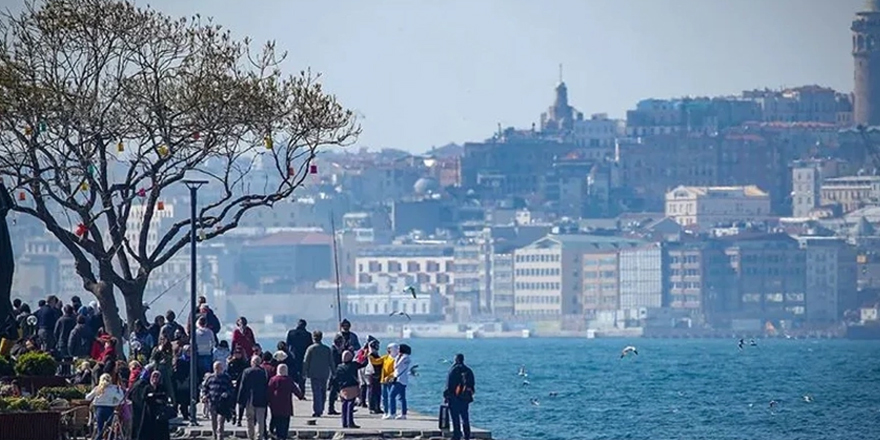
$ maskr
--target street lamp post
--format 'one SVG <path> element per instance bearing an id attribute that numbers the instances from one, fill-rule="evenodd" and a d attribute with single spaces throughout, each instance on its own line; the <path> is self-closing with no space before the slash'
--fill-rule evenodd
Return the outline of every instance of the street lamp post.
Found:
<path id="1" fill-rule="evenodd" d="M 190 409 L 190 422 L 191 426 L 198 426 L 196 407 L 199 398 L 199 394 L 197 372 L 197 345 L 195 331 L 196 324 L 197 276 L 197 193 L 200 187 L 208 183 L 206 180 L 188 180 L 182 181 L 190 191 L 190 214 L 191 220 L 190 243 L 191 281 L 190 290 L 190 326 L 189 330 L 190 344 L 190 390 L 191 394 Z"/>

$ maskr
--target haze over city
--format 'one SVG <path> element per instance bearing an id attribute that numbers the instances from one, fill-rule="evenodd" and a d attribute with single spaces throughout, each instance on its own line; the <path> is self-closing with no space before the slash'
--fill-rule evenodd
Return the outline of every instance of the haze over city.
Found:
<path id="1" fill-rule="evenodd" d="M 853 83 L 849 25 L 855 12 L 863 8 L 865 0 L 748 0 L 735 2 L 692 0 L 577 1 L 567 0 L 548 2 L 513 0 L 414 2 L 400 0 L 295 2 L 272 0 L 257 3 L 228 0 L 137 0 L 175 16 L 199 13 L 212 17 L 239 36 L 252 36 L 257 43 L 272 39 L 291 54 L 285 70 L 310 67 L 322 74 L 326 87 L 362 116 L 364 130 L 357 145 L 375 149 L 392 147 L 416 153 L 451 142 L 479 141 L 493 134 L 497 125 L 525 127 L 538 120 L 537 111 L 552 102 L 560 62 L 572 104 L 587 115 L 604 112 L 619 119 L 641 99 L 735 94 L 747 89 L 815 84 L 851 92 Z"/>

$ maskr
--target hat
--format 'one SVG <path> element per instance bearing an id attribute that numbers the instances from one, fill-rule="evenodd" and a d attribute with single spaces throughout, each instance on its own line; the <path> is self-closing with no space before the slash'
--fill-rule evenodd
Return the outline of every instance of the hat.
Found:
<path id="1" fill-rule="evenodd" d="M 288 356 L 287 353 L 281 350 L 279 350 L 274 353 L 273 357 L 276 361 L 283 362 L 286 360 Z"/>

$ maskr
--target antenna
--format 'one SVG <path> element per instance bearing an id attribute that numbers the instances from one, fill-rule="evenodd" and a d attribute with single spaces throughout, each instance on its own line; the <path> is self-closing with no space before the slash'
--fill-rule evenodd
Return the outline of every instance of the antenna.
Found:
<path id="1" fill-rule="evenodd" d="M 563 81 L 563 65 L 561 62 L 559 65 L 559 83 L 562 83 Z"/>

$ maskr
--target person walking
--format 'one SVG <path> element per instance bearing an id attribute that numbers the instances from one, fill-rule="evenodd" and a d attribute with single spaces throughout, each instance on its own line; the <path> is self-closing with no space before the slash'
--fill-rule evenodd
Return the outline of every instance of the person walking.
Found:
<path id="1" fill-rule="evenodd" d="M 73 307 L 69 305 L 65 305 L 63 308 L 63 314 L 56 322 L 53 333 L 55 344 L 55 348 L 62 359 L 70 356 L 70 352 L 68 348 L 69 336 L 76 323 L 76 317 L 74 313 Z"/>
<path id="2" fill-rule="evenodd" d="M 357 334 L 351 331 L 351 323 L 347 319 L 343 319 L 340 324 L 340 328 L 339 335 L 343 337 L 344 343 L 343 345 L 345 350 L 352 351 L 353 353 L 358 351 L 361 347 Z"/>
<path id="3" fill-rule="evenodd" d="M 339 396 L 339 389 L 337 386 L 337 382 L 335 379 L 335 373 L 339 365 L 342 364 L 342 354 L 345 350 L 343 346 L 344 344 L 344 340 L 340 335 L 336 335 L 331 348 L 331 352 L 333 361 L 332 366 L 332 373 L 329 384 L 329 395 L 327 403 L 327 415 L 339 415 L 340 413 L 336 411 L 335 404 Z"/>
<path id="4" fill-rule="evenodd" d="M 103 438 L 105 428 L 109 426 L 112 421 L 115 409 L 118 405 L 122 404 L 125 397 L 124 392 L 119 386 L 112 383 L 112 375 L 105 373 L 100 376 L 98 385 L 85 396 L 86 400 L 91 401 L 95 411 L 95 439 Z"/>
<path id="5" fill-rule="evenodd" d="M 292 398 L 295 396 L 302 401 L 305 397 L 303 392 L 298 386 L 289 376 L 289 369 L 287 365 L 282 363 L 277 366 L 276 375 L 270 379 L 268 387 L 269 393 L 269 405 L 271 412 L 271 419 L 269 429 L 270 434 L 275 438 L 281 440 L 286 440 L 288 436 L 290 424 L 290 420 L 293 415 L 293 407 Z"/>
<path id="6" fill-rule="evenodd" d="M 207 405 L 210 416 L 213 438 L 215 440 L 223 440 L 225 433 L 224 427 L 226 421 L 232 418 L 234 402 L 234 389 L 231 378 L 224 370 L 224 364 L 218 361 L 213 363 L 213 373 L 207 376 L 202 386 L 202 392 Z"/>
<path id="7" fill-rule="evenodd" d="M 464 355 L 460 353 L 455 356 L 453 365 L 450 370 L 447 379 L 446 389 L 444 391 L 444 398 L 449 407 L 450 415 L 452 420 L 453 430 L 452 440 L 462 440 L 462 432 L 465 440 L 471 440 L 471 432 L 469 416 L 469 406 L 473 399 L 475 391 L 475 381 L 473 372 L 469 367 L 464 364 Z"/>
<path id="8" fill-rule="evenodd" d="M 237 328 L 233 331 L 231 347 L 233 351 L 240 346 L 246 358 L 249 358 L 254 355 L 254 350 L 256 343 L 256 339 L 252 329 L 248 325 L 248 320 L 242 315 L 237 321 Z"/>
<path id="9" fill-rule="evenodd" d="M 266 427 L 266 410 L 268 406 L 268 397 L 269 399 L 268 386 L 269 378 L 265 370 L 260 365 L 262 360 L 255 355 L 251 360 L 251 367 L 245 370 L 242 376 L 238 399 L 239 403 L 246 402 L 247 428 L 247 432 L 249 440 L 262 440 L 268 438 Z M 255 436 L 255 428 L 257 426 L 258 436 Z"/>
<path id="10" fill-rule="evenodd" d="M 301 390 L 305 390 L 305 379 L 302 375 L 304 358 L 306 351 L 312 343 L 312 336 L 307 329 L 307 321 L 300 319 L 295 329 L 289 331 L 286 338 L 286 344 L 288 348 L 293 356 L 294 368 L 291 372 L 293 378 L 298 384 Z"/>
<path id="11" fill-rule="evenodd" d="M 196 344 L 197 380 L 200 382 L 205 375 L 212 370 L 213 352 L 215 345 L 215 337 L 214 333 L 207 325 L 207 320 L 205 316 L 199 316 L 196 322 L 195 336 Z"/>
<path id="12" fill-rule="evenodd" d="M 313 417 L 320 417 L 323 413 L 325 405 L 328 382 L 333 372 L 332 370 L 333 362 L 331 349 L 322 343 L 323 333 L 316 329 L 312 334 L 314 343 L 307 349 L 304 357 L 303 370 L 303 376 L 309 379 L 312 392 L 313 408 Z"/>

